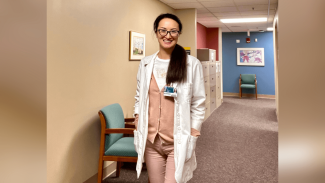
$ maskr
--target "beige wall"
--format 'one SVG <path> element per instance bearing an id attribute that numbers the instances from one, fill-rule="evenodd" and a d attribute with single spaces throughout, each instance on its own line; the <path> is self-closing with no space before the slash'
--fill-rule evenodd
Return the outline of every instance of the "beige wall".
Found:
<path id="1" fill-rule="evenodd" d="M 279 120 L 279 182 L 325 182 L 324 172 L 325 162 L 325 149 L 324 142 L 325 136 L 324 132 L 325 126 L 325 100 L 324 95 L 325 87 L 324 82 L 325 60 L 324 62 L 325 23 L 324 19 L 325 15 L 325 1 L 321 0 L 300 1 L 292 0 L 280 0 L 278 9 L 279 17 L 279 55 L 278 68 Z"/>
<path id="2" fill-rule="evenodd" d="M 59 183 L 82 182 L 97 173 L 100 133 L 100 122 L 97 114 L 98 110 L 107 105 L 114 103 L 118 103 L 122 106 L 125 117 L 131 117 L 133 113 L 134 99 L 136 84 L 136 74 L 138 69 L 139 61 L 128 61 L 129 39 L 129 31 L 131 30 L 146 34 L 146 55 L 150 55 L 158 51 L 158 44 L 153 29 L 153 22 L 160 13 L 174 13 L 173 9 L 156 0 L 148 0 L 136 1 L 132 0 L 114 1 L 107 1 L 103 0 L 95 1 L 86 0 L 80 1 L 65 1 L 49 0 L 47 4 L 47 61 L 48 65 L 47 70 L 47 125 L 48 146 L 47 161 L 47 177 L 48 183 Z"/>
<path id="3" fill-rule="evenodd" d="M 0 98 L 0 175 L 1 173 L 0 182 L 6 183 L 23 182 L 43 183 L 46 182 L 46 1 L 32 0 L 1 0 L 0 5 Z"/>
<path id="4" fill-rule="evenodd" d="M 196 18 L 197 10 L 195 9 L 185 9 L 183 10 L 176 10 L 176 14 L 182 22 L 183 28 L 181 36 L 180 36 L 178 44 L 179 44 L 184 47 L 190 47 L 191 49 L 191 54 L 192 56 L 196 57 L 197 53 L 196 54 L 197 50 L 196 41 L 197 34 L 196 32 L 197 30 L 196 25 L 197 27 Z"/>

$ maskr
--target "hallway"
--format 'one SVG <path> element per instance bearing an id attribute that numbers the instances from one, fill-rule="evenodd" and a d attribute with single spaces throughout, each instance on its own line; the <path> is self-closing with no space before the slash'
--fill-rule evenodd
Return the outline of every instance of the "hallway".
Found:
<path id="1" fill-rule="evenodd" d="M 197 143 L 196 152 L 198 165 L 193 177 L 188 183 L 221 183 L 238 182 L 242 183 L 263 182 L 278 182 L 278 124 L 275 113 L 275 100 L 271 99 L 264 99 L 244 98 L 224 97 L 224 102 L 204 123 L 201 130 L 201 136 Z M 110 176 L 105 182 L 113 183 L 136 182 L 147 182 L 147 174 L 144 168 L 139 180 L 136 180 L 135 164 L 126 164 L 121 168 L 121 178 L 113 178 L 115 173 Z"/>
<path id="2" fill-rule="evenodd" d="M 198 140 L 196 149 L 198 166 L 190 183 L 199 182 L 227 183 L 232 182 L 248 183 L 255 182 L 277 182 L 278 173 L 278 125 L 275 113 L 275 101 L 272 99 L 266 99 L 242 98 L 224 97 L 224 101 L 220 108 L 211 115 L 203 124 L 201 132 L 202 136 Z"/>

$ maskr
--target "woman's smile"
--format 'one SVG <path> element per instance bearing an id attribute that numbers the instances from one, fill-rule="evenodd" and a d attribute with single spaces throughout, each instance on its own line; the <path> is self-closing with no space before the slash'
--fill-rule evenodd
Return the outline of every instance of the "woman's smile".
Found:
<path id="1" fill-rule="evenodd" d="M 166 39 L 162 41 L 167 45 L 170 45 L 172 42 L 172 40 L 168 40 Z"/>

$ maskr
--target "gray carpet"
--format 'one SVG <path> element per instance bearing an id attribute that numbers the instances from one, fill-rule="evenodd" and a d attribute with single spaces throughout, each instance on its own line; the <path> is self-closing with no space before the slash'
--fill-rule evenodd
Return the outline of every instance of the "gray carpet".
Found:
<path id="1" fill-rule="evenodd" d="M 196 148 L 197 161 L 198 165 L 193 177 L 188 183 L 273 183 L 278 182 L 278 125 L 275 113 L 275 100 L 271 99 L 264 99 L 244 98 L 224 97 L 224 103 L 216 110 L 212 114 L 203 124 L 201 131 L 201 136 L 198 140 Z M 145 166 L 139 179 L 136 179 L 135 163 L 127 163 L 122 166 L 120 178 L 114 178 L 115 174 L 112 175 L 105 180 L 105 183 L 145 183 L 148 179 Z"/>

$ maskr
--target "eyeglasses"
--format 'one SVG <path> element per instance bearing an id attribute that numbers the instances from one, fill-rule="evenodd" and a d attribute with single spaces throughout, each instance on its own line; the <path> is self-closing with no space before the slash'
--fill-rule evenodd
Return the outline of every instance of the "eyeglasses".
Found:
<path id="1" fill-rule="evenodd" d="M 179 32 L 181 31 L 174 30 L 168 31 L 164 29 L 158 29 L 158 31 L 161 36 L 166 36 L 169 32 L 172 37 L 176 37 L 179 36 Z"/>

